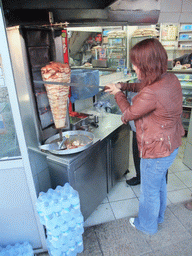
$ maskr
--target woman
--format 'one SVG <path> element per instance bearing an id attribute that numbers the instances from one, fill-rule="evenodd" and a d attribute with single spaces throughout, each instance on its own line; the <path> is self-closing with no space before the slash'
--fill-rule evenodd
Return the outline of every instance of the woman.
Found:
<path id="1" fill-rule="evenodd" d="M 164 219 L 164 214 L 166 207 L 167 190 L 166 185 L 166 172 L 173 162 L 178 152 L 178 148 L 182 143 L 181 137 L 185 135 L 181 120 L 182 108 L 182 91 L 180 83 L 176 76 L 171 73 L 167 73 L 167 54 L 160 42 L 156 39 L 146 39 L 136 44 L 130 51 L 130 58 L 138 78 L 142 83 L 128 83 L 108 84 L 105 91 L 115 95 L 115 99 L 123 114 L 121 119 L 125 124 L 131 120 L 135 120 L 137 141 L 141 159 L 141 164 L 140 168 L 141 174 L 141 192 L 139 204 L 139 210 L 138 217 L 134 218 L 130 218 L 129 222 L 134 227 L 148 234 L 156 234 L 158 227 L 158 223 L 162 223 Z M 139 92 L 133 99 L 132 106 L 128 102 L 125 95 L 121 90 L 137 91 Z"/>
<path id="2" fill-rule="evenodd" d="M 192 53 L 183 55 L 182 56 L 175 59 L 174 58 L 173 65 L 174 66 L 182 66 L 184 68 L 191 68 L 192 66 Z"/>

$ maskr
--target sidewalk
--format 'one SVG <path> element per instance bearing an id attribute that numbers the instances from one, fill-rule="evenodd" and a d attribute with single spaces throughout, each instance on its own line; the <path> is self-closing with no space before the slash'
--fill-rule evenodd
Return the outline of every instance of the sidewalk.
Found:
<path id="1" fill-rule="evenodd" d="M 187 210 L 182 202 L 178 204 L 172 204 L 167 207 L 165 217 L 165 221 L 159 227 L 159 232 L 152 236 L 147 235 L 137 230 L 130 225 L 128 221 L 128 217 L 86 228 L 84 234 L 84 251 L 78 255 L 83 256 L 153 256 L 192 256 L 192 211 Z"/>

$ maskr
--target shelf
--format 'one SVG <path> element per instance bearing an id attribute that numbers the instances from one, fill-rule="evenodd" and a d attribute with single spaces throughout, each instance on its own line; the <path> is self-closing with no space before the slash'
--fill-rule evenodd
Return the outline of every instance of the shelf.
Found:
<path id="1" fill-rule="evenodd" d="M 170 50 L 175 51 L 173 50 L 178 50 L 178 48 L 170 47 L 165 47 L 164 45 L 165 50 Z"/>
<path id="2" fill-rule="evenodd" d="M 188 108 L 192 109 L 192 105 L 182 105 L 182 107 Z"/>
<path id="3" fill-rule="evenodd" d="M 132 36 L 131 40 L 132 39 L 137 38 L 147 38 L 145 37 L 150 38 L 155 38 L 160 36 L 156 36 L 148 35 L 150 36 L 145 35 L 143 36 Z"/>
<path id="4" fill-rule="evenodd" d="M 126 47 L 122 46 L 121 48 L 121 46 L 117 47 L 110 46 L 112 47 L 108 46 L 110 47 L 106 47 L 106 49 L 117 49 L 126 50 Z"/>
<path id="5" fill-rule="evenodd" d="M 171 47 L 165 47 L 164 45 L 165 50 L 170 51 L 192 51 L 192 46 L 189 48 L 183 48 L 175 47 L 177 48 Z"/>
<path id="6" fill-rule="evenodd" d="M 120 58 L 116 57 L 110 57 L 107 59 L 119 59 L 117 60 L 124 59 L 125 60 L 127 58 L 123 57 L 118 57 Z"/>
<path id="7" fill-rule="evenodd" d="M 178 48 L 177 50 L 181 51 L 184 50 L 188 51 L 192 51 L 192 45 L 191 48 Z"/>
<path id="8" fill-rule="evenodd" d="M 190 33 L 191 32 L 192 34 L 192 30 L 186 30 L 184 31 L 179 31 L 179 33 Z"/>
<path id="9" fill-rule="evenodd" d="M 108 37 L 108 40 L 113 39 L 126 39 L 126 37 Z"/>
<path id="10" fill-rule="evenodd" d="M 161 39 L 162 42 L 167 42 L 165 41 L 170 42 L 177 42 L 177 40 L 173 40 Z"/>
<path id="11" fill-rule="evenodd" d="M 192 42 L 192 39 L 178 39 L 178 42 Z"/>

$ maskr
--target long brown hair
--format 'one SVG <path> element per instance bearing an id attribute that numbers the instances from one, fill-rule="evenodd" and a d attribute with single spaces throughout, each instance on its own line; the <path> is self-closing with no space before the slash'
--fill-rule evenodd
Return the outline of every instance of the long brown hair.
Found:
<path id="1" fill-rule="evenodd" d="M 146 39 L 141 41 L 134 46 L 130 51 L 130 59 L 133 65 L 135 65 L 140 71 L 141 76 L 141 80 L 144 85 L 149 85 L 160 79 L 161 75 L 167 71 L 167 63 L 168 57 L 166 51 L 162 45 L 157 39 L 151 38 L 150 39 Z"/>

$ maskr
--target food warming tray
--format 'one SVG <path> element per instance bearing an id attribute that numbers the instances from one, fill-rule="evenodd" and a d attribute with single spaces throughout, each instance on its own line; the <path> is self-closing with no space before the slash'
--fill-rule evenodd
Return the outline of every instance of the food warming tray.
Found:
<path id="1" fill-rule="evenodd" d="M 50 153 L 58 155 L 65 155 L 77 153 L 83 151 L 89 147 L 93 144 L 94 136 L 91 132 L 77 130 L 75 131 L 67 131 L 62 133 L 62 136 L 67 138 L 65 142 L 65 145 L 69 144 L 75 141 L 79 141 L 79 142 L 84 144 L 83 146 L 79 146 L 79 147 L 71 149 L 57 150 L 49 150 Z M 45 144 L 50 144 L 54 142 L 56 142 L 60 140 L 60 135 L 58 134 L 55 135 L 49 138 L 45 141 Z"/>

